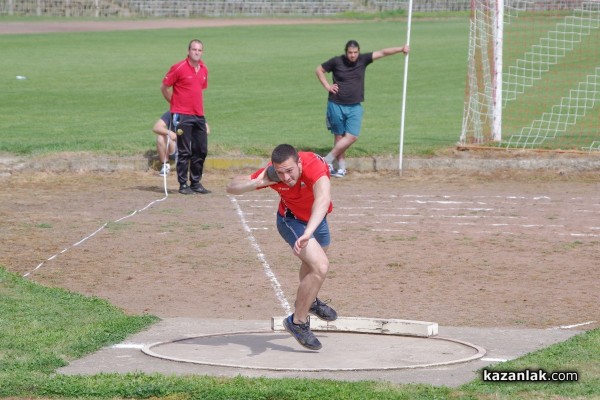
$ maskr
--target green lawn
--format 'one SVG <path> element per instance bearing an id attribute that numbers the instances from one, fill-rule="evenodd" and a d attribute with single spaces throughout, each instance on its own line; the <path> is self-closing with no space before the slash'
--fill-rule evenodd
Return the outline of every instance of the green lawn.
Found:
<path id="1" fill-rule="evenodd" d="M 600 398 L 600 365 L 598 361 L 598 350 L 600 346 L 600 330 L 588 331 L 569 340 L 509 362 L 496 364 L 494 370 L 500 371 L 542 368 L 548 372 L 570 370 L 579 372 L 579 381 L 568 383 L 483 383 L 479 378 L 456 389 L 413 384 L 401 385 L 370 381 L 349 382 L 328 380 L 193 376 L 167 376 L 159 374 L 130 373 L 126 374 L 106 373 L 89 376 L 76 376 L 55 374 L 55 370 L 74 360 L 108 345 L 121 342 L 130 334 L 140 331 L 155 322 L 157 318 L 150 315 L 128 316 L 102 299 L 85 297 L 62 289 L 47 288 L 10 273 L 0 266 L 0 398 L 59 398 L 63 399 L 88 398 L 102 399 L 135 398 L 198 399 L 268 399 L 272 400 L 319 399 L 534 399 Z"/>
<path id="2" fill-rule="evenodd" d="M 84 151 L 122 155 L 141 155 L 154 148 L 153 123 L 167 107 L 158 87 L 170 65 L 186 57 L 188 40 L 199 37 L 205 44 L 204 59 L 209 68 L 209 87 L 205 94 L 206 114 L 212 130 L 209 142 L 210 156 L 243 154 L 267 156 L 275 144 L 287 142 L 304 149 L 326 153 L 333 143 L 324 123 L 326 93 L 317 80 L 314 71 L 317 65 L 335 55 L 342 54 L 347 39 L 358 39 L 363 52 L 405 44 L 407 22 L 389 20 L 334 24 L 230 27 L 217 28 L 13 35 L 3 35 L 0 42 L 0 110 L 0 152 L 28 155 L 68 151 Z M 422 155 L 453 146 L 459 138 L 462 120 L 468 40 L 468 19 L 464 17 L 413 20 L 407 85 L 404 154 Z M 402 94 L 405 57 L 397 54 L 377 61 L 367 69 L 365 116 L 361 138 L 349 151 L 348 156 L 397 155 L 399 151 Z M 26 76 L 27 80 L 16 80 L 16 75 Z"/>
<path id="3" fill-rule="evenodd" d="M 0 152 L 26 155 L 78 151 L 123 155 L 141 155 L 155 148 L 151 126 L 167 106 L 158 89 L 163 75 L 173 63 L 185 57 L 188 40 L 199 37 L 205 44 L 205 60 L 210 70 L 209 88 L 206 92 L 207 118 L 211 126 L 210 155 L 268 155 L 274 145 L 285 141 L 304 149 L 327 152 L 332 141 L 324 126 L 325 93 L 314 75 L 315 66 L 334 55 L 341 54 L 346 40 L 357 39 L 364 52 L 403 44 L 406 37 L 406 22 L 365 20 L 357 23 L 112 32 L 9 35 L 0 37 Z M 129 316 L 104 301 L 61 290 L 42 287 L 0 268 L 0 397 L 40 398 L 298 399 L 514 399 L 600 398 L 599 330 L 589 331 L 568 341 L 498 366 L 497 370 L 532 368 L 579 371 L 581 379 L 576 383 L 541 383 L 491 384 L 476 380 L 457 389 L 424 385 L 395 385 L 378 382 L 342 382 L 325 380 L 228 378 L 197 376 L 183 377 L 141 374 L 101 374 L 93 376 L 65 376 L 54 374 L 62 365 L 146 328 L 158 319 L 149 315 Z M 459 137 L 462 119 L 468 40 L 468 19 L 464 17 L 413 20 L 407 97 L 404 153 L 423 156 L 453 146 Z M 368 68 L 364 125 L 360 140 L 349 150 L 349 156 L 398 154 L 399 144 L 401 99 L 404 56 L 393 56 L 378 61 Z M 25 80 L 14 79 L 18 75 L 27 76 Z"/>

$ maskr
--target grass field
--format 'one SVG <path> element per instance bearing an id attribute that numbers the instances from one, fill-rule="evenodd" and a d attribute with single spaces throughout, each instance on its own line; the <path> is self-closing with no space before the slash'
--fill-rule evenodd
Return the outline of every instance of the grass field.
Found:
<path id="1" fill-rule="evenodd" d="M 103 300 L 86 297 L 60 289 L 46 288 L 8 272 L 0 267 L 0 391 L 1 398 L 95 398 L 100 399 L 133 398 L 206 399 L 451 399 L 535 399 L 597 398 L 600 391 L 600 372 L 597 361 L 597 350 L 600 345 L 600 330 L 586 332 L 567 341 L 509 362 L 496 365 L 493 370 L 502 371 L 542 368 L 547 371 L 569 370 L 578 372 L 580 381 L 575 383 L 485 383 L 478 379 L 457 389 L 424 385 L 395 385 L 369 381 L 351 382 L 302 379 L 232 378 L 201 376 L 166 376 L 158 374 L 101 374 L 90 376 L 70 376 L 53 373 L 56 369 L 66 365 L 70 361 L 108 345 L 122 341 L 126 336 L 152 324 L 157 319 L 149 315 L 139 316 L 127 316 Z"/>
<path id="2" fill-rule="evenodd" d="M 205 42 L 205 60 L 210 69 L 210 86 L 206 93 L 207 118 L 211 126 L 210 155 L 267 155 L 275 143 L 285 141 L 303 148 L 325 153 L 332 143 L 323 125 L 326 94 L 313 74 L 317 64 L 341 52 L 347 39 L 358 39 L 364 52 L 405 43 L 406 23 L 401 21 L 363 21 L 354 23 L 326 25 L 244 27 L 89 33 L 64 33 L 3 36 L 0 45 L 0 110 L 0 152 L 28 155 L 76 151 L 138 156 L 155 149 L 151 126 L 167 106 L 159 91 L 160 80 L 171 64 L 185 57 L 188 40 L 198 37 Z M 116 342 L 156 321 L 155 316 L 127 316 L 106 302 L 61 290 L 45 288 L 7 272 L 0 265 L 0 398 L 50 398 L 289 399 L 425 399 L 600 398 L 600 374 L 597 361 L 600 331 L 592 330 L 563 343 L 496 367 L 500 370 L 540 367 L 550 370 L 578 369 L 581 374 L 578 384 L 483 383 L 479 379 L 456 389 L 423 385 L 394 386 L 378 382 L 347 382 L 294 379 L 263 379 L 200 377 L 180 377 L 142 374 L 79 376 L 56 375 L 55 370 L 72 360 Z M 404 151 L 412 155 L 428 155 L 453 146 L 459 137 L 462 117 L 468 38 L 467 17 L 416 21 L 412 33 Z M 401 55 L 378 61 L 368 69 L 365 124 L 360 141 L 349 151 L 350 156 L 398 154 L 400 113 L 404 59 Z M 26 76 L 27 80 L 15 80 L 16 75 Z"/>
<path id="3" fill-rule="evenodd" d="M 335 55 L 342 54 L 347 39 L 358 39 L 363 52 L 404 44 L 406 37 L 406 21 L 358 21 L 354 23 L 152 30 L 136 31 L 5 35 L 0 45 L 1 114 L 0 151 L 22 155 L 69 151 L 85 151 L 122 155 L 138 155 L 154 149 L 153 123 L 168 106 L 159 91 L 162 78 L 170 66 L 185 57 L 189 40 L 197 37 L 205 42 L 204 59 L 209 68 L 209 88 L 205 93 L 206 115 L 212 131 L 209 141 L 210 155 L 268 155 L 273 145 L 285 141 L 304 149 L 326 152 L 333 142 L 324 124 L 326 93 L 317 80 L 314 71 L 317 65 Z M 409 65 L 404 143 L 405 154 L 424 155 L 455 145 L 461 129 L 468 40 L 468 19 L 461 17 L 413 22 Z M 398 154 L 399 146 L 404 56 L 399 55 L 380 59 L 367 69 L 365 116 L 361 139 L 350 149 L 349 156 Z M 27 80 L 16 80 L 16 75 L 25 76 Z"/>

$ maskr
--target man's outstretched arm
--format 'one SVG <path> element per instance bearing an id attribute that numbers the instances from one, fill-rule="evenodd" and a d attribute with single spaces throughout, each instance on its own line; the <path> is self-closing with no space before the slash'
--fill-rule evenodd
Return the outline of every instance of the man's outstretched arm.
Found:
<path id="1" fill-rule="evenodd" d="M 403 45 L 405 46 L 387 48 L 377 51 L 373 51 L 373 60 L 376 60 L 383 57 L 400 53 L 404 53 L 405 55 L 409 53 L 410 49 L 408 45 Z"/>

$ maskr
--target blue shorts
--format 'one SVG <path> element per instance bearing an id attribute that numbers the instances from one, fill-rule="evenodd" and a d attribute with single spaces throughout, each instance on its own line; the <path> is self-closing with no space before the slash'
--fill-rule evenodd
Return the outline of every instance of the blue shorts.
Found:
<path id="1" fill-rule="evenodd" d="M 293 248 L 297 240 L 305 231 L 307 223 L 303 221 L 299 220 L 294 217 L 283 217 L 277 212 L 277 229 L 284 240 Z M 321 246 L 321 247 L 325 247 L 329 246 L 331 239 L 328 224 L 326 218 L 324 218 L 311 237 L 314 237 Z"/>
<path id="2" fill-rule="evenodd" d="M 358 137 L 360 133 L 363 116 L 363 106 L 359 103 L 351 105 L 343 105 L 337 104 L 329 100 L 327 106 L 326 123 L 327 127 L 334 135 L 341 135 L 348 133 L 354 136 Z"/>

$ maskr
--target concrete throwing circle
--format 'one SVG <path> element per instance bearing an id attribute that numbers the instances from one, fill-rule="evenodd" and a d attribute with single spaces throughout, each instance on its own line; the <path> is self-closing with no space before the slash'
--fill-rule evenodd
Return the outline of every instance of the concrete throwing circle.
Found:
<path id="1" fill-rule="evenodd" d="M 214 366 L 282 371 L 356 371 L 410 369 L 446 365 L 466 362 L 481 358 L 485 355 L 485 350 L 478 346 L 451 338 L 435 337 L 426 338 L 391 335 L 338 332 L 320 332 L 315 334 L 324 346 L 320 351 L 313 351 L 306 349 L 297 343 L 288 333 L 268 331 L 247 331 L 206 335 L 147 345 L 141 350 L 147 355 L 168 360 Z"/>

